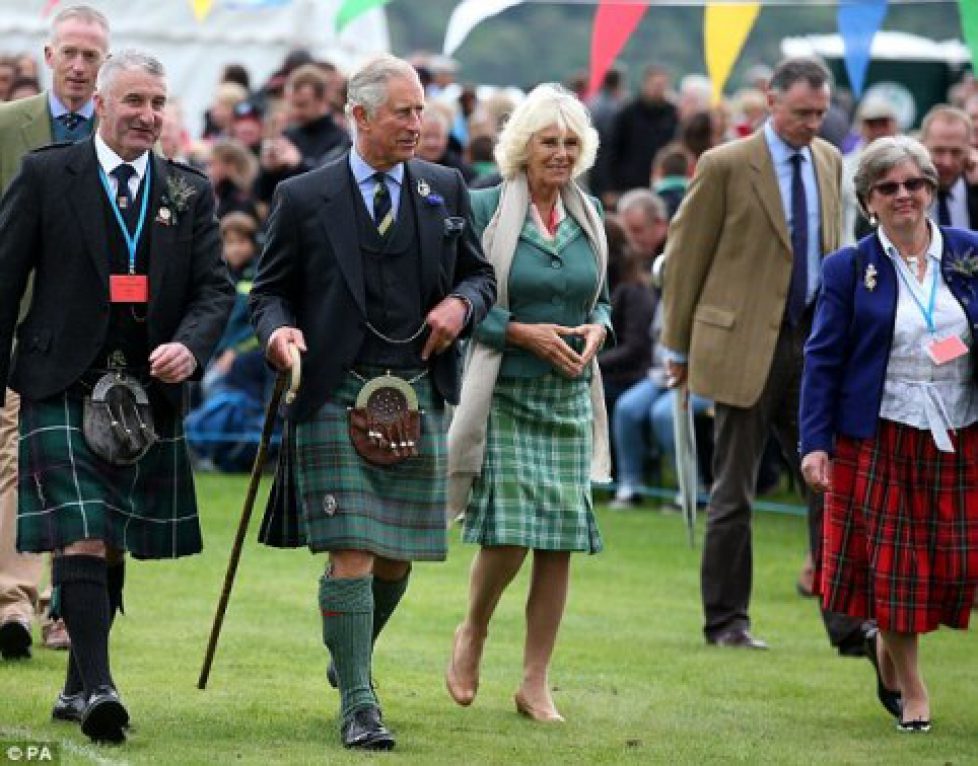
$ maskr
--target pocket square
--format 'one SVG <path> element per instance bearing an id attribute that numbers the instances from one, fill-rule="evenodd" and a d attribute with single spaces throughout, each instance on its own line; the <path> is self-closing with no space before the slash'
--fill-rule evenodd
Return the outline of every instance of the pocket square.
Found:
<path id="1" fill-rule="evenodd" d="M 453 236 L 461 234 L 464 230 L 465 226 L 465 220 L 463 217 L 455 216 L 451 216 L 444 219 L 444 234 L 447 236 Z"/>

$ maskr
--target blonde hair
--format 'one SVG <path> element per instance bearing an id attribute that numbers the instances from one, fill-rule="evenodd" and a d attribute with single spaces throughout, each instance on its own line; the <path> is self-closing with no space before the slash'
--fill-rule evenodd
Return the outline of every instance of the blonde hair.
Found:
<path id="1" fill-rule="evenodd" d="M 537 86 L 516 108 L 501 132 L 495 151 L 495 156 L 500 172 L 504 178 L 511 179 L 526 169 L 530 141 L 534 134 L 552 125 L 577 136 L 581 142 L 581 151 L 572 171 L 575 177 L 585 172 L 593 165 L 598 145 L 598 134 L 591 124 L 590 117 L 585 107 L 570 91 L 555 83 L 548 83 Z"/>

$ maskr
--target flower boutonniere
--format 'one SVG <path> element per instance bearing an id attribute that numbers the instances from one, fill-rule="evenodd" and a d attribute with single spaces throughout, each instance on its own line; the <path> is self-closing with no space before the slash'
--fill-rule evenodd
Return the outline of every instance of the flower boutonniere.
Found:
<path id="1" fill-rule="evenodd" d="M 870 263 L 865 270 L 864 279 L 864 284 L 867 290 L 871 292 L 877 287 L 877 270 L 874 264 Z"/>
<path id="2" fill-rule="evenodd" d="M 166 177 L 165 191 L 161 199 L 161 206 L 158 212 L 156 220 L 165 225 L 172 225 L 177 223 L 179 214 L 185 212 L 188 208 L 191 199 L 198 191 L 179 174 L 171 174 Z"/>
<path id="3" fill-rule="evenodd" d="M 429 206 L 434 207 L 440 206 L 444 203 L 444 199 L 438 194 L 433 192 L 425 179 L 419 179 L 416 186 L 418 194 Z"/>
<path id="4" fill-rule="evenodd" d="M 968 251 L 960 255 L 951 254 L 951 260 L 949 267 L 951 272 L 966 277 L 978 277 L 978 256 L 975 255 L 973 249 L 968 248 Z"/>

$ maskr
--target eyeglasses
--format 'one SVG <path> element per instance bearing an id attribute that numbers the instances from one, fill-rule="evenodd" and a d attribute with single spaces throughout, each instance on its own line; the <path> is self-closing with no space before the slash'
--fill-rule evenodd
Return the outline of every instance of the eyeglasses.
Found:
<path id="1" fill-rule="evenodd" d="M 913 193 L 919 191 L 924 188 L 930 186 L 930 181 L 924 177 L 913 177 L 902 182 L 894 181 L 887 181 L 876 184 L 872 188 L 884 196 L 892 196 L 896 194 L 901 187 L 905 187 L 908 193 Z"/>

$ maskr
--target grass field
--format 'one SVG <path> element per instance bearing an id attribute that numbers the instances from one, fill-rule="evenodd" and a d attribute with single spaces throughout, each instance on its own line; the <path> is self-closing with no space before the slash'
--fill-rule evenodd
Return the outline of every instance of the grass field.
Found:
<path id="1" fill-rule="evenodd" d="M 253 542 L 258 519 L 254 518 L 208 690 L 199 692 L 195 686 L 245 487 L 244 478 L 203 476 L 199 483 L 207 547 L 204 555 L 173 563 L 129 563 L 126 612 L 113 634 L 114 675 L 135 722 L 129 742 L 121 747 L 92 747 L 74 726 L 48 722 L 50 707 L 63 679 L 65 655 L 37 649 L 31 661 L 0 665 L 0 738 L 58 742 L 64 764 L 342 764 L 347 763 L 476 764 L 731 763 L 770 764 L 978 764 L 978 666 L 972 634 L 942 631 L 924 640 L 922 660 L 931 691 L 935 729 L 929 736 L 899 734 L 874 697 L 872 670 L 866 660 L 838 658 L 828 647 L 814 603 L 796 596 L 794 585 L 804 546 L 804 522 L 798 518 L 759 513 L 755 523 L 754 630 L 773 645 L 768 653 L 709 648 L 701 639 L 697 551 L 689 550 L 680 518 L 651 507 L 627 513 L 597 510 L 607 548 L 603 554 L 574 560 L 572 593 L 552 671 L 556 702 L 568 721 L 564 726 L 538 726 L 514 714 L 512 696 L 520 677 L 525 572 L 507 592 L 491 628 L 479 695 L 471 709 L 456 708 L 443 688 L 443 674 L 454 626 L 462 616 L 472 547 L 460 545 L 455 529 L 448 563 L 417 565 L 409 594 L 379 643 L 374 670 L 387 721 L 399 738 L 394 754 L 346 753 L 339 744 L 336 720 L 337 694 L 325 684 L 326 657 L 315 597 L 321 562 L 304 551 L 267 550 Z"/>

